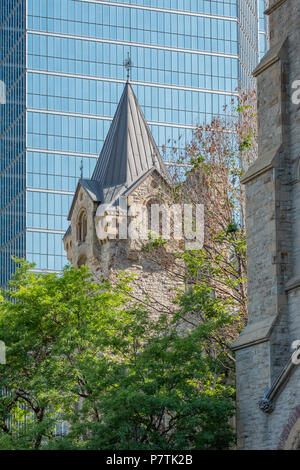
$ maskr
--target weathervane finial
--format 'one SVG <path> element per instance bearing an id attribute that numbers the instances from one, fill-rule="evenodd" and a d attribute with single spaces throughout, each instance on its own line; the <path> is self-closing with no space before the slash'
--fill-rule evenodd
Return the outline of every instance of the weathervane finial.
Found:
<path id="1" fill-rule="evenodd" d="M 124 66 L 127 71 L 127 81 L 129 82 L 131 79 L 131 71 L 133 67 L 133 63 L 130 56 L 129 51 L 127 57 L 124 61 Z"/>

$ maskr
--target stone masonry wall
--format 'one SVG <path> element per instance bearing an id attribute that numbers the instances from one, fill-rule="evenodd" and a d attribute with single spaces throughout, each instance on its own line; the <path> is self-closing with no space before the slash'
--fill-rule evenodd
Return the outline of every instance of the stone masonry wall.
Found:
<path id="1" fill-rule="evenodd" d="M 95 204 L 87 194 L 85 190 L 81 187 L 78 194 L 73 210 L 71 224 L 71 234 L 64 239 L 64 246 L 67 253 L 67 257 L 71 264 L 78 267 L 78 263 L 82 259 L 86 258 L 85 264 L 91 265 L 92 269 L 97 269 L 99 264 L 100 248 L 97 240 L 94 222 L 94 216 L 96 208 Z M 77 233 L 76 226 L 78 222 L 78 218 L 82 210 L 85 210 L 87 217 L 87 235 L 86 240 L 84 243 L 77 241 Z"/>
<path id="2" fill-rule="evenodd" d="M 82 187 L 75 202 L 71 222 L 72 234 L 63 240 L 69 261 L 76 267 L 81 259 L 86 259 L 84 263 L 90 266 L 93 273 L 99 280 L 103 277 L 110 279 L 112 283 L 116 283 L 120 272 L 124 271 L 130 275 L 134 275 L 135 279 L 131 282 L 133 299 L 140 301 L 150 306 L 154 316 L 158 316 L 163 312 L 171 312 L 174 308 L 173 303 L 177 290 L 185 286 L 179 275 L 183 276 L 184 266 L 177 262 L 176 269 L 173 262 L 172 252 L 178 249 L 178 245 L 171 244 L 166 248 L 160 248 L 160 257 L 157 262 L 143 252 L 142 247 L 145 241 L 112 239 L 110 240 L 100 241 L 97 237 L 95 226 L 98 222 L 96 215 L 96 206 Z M 136 203 L 146 205 L 149 200 L 161 201 L 167 203 L 168 199 L 168 192 L 160 176 L 155 172 L 129 194 L 128 201 L 129 206 Z M 81 209 L 85 209 L 88 216 L 88 226 L 86 242 L 81 243 L 76 240 L 76 226 Z M 165 270 L 166 264 L 168 264 L 169 274 Z"/>
<path id="3" fill-rule="evenodd" d="M 184 266 L 178 267 L 178 262 L 176 268 L 173 262 L 172 252 L 179 247 L 171 243 L 165 248 L 160 249 L 161 257 L 157 261 L 153 260 L 156 256 L 146 255 L 142 250 L 145 241 L 133 240 L 129 239 L 125 241 L 120 240 L 114 241 L 110 241 L 102 245 L 102 260 L 104 251 L 110 249 L 110 254 L 106 259 L 106 267 L 101 263 L 102 268 L 106 274 L 111 280 L 115 281 L 120 271 L 125 271 L 134 275 L 135 279 L 131 284 L 134 290 L 132 295 L 137 299 L 150 305 L 154 316 L 158 316 L 162 312 L 170 312 L 174 309 L 173 300 L 176 295 L 177 289 L 184 287 L 184 283 L 180 281 L 179 272 L 183 277 Z M 128 205 L 139 204 L 147 205 L 150 200 L 168 202 L 168 193 L 162 182 L 161 178 L 158 174 L 153 173 L 131 193 L 128 198 Z M 169 273 L 166 272 L 165 265 L 167 262 Z"/>
<path id="4" fill-rule="evenodd" d="M 248 282 L 249 298 L 249 324 L 256 332 L 250 337 L 245 329 L 244 344 L 240 343 L 236 352 L 237 366 L 237 413 L 238 447 L 242 449 L 260 449 L 295 448 L 298 444 L 293 436 L 288 436 L 300 415 L 292 414 L 300 405 L 300 366 L 296 367 L 278 393 L 274 402 L 275 408 L 271 414 L 265 414 L 258 408 L 258 401 L 263 398 L 265 390 L 273 384 L 286 364 L 292 352 L 291 345 L 294 340 L 300 340 L 300 176 L 299 169 L 300 147 L 300 108 L 292 103 L 293 82 L 300 79 L 300 2 L 296 0 L 271 0 L 270 5 L 271 51 L 262 62 L 258 73 L 259 155 L 258 163 L 246 181 L 247 195 Z M 268 326 L 264 332 L 255 329 L 255 325 L 261 325 L 263 319 Z"/>

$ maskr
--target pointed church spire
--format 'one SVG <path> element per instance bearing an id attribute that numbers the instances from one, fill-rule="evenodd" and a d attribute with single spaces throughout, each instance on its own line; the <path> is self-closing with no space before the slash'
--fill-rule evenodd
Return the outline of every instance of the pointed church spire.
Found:
<path id="1" fill-rule="evenodd" d="M 149 170 L 156 167 L 159 172 L 165 174 L 165 170 L 163 162 L 148 125 L 129 82 L 127 82 L 125 87 L 116 112 L 104 144 L 93 174 L 92 179 L 100 183 L 103 188 L 121 185 L 129 186 Z"/>
<path id="2" fill-rule="evenodd" d="M 119 196 L 149 172 L 155 169 L 161 174 L 165 181 L 169 182 L 163 161 L 147 123 L 129 82 L 127 82 L 108 133 L 91 179 L 83 179 L 83 174 L 81 175 L 69 214 L 68 219 L 71 220 L 74 207 L 80 186 L 84 188 L 86 192 L 94 202 L 111 203 L 117 200 Z M 83 169 L 81 165 L 81 174 Z"/>

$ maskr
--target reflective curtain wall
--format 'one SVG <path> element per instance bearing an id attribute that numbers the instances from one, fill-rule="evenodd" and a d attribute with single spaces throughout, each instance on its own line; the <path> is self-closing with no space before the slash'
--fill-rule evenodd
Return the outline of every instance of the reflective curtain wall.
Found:
<path id="1" fill-rule="evenodd" d="M 237 88 L 252 88 L 254 84 L 251 74 L 266 46 L 266 28 L 262 7 L 263 0 L 105 0 L 0 0 L 0 79 L 7 81 L 8 92 L 6 105 L 0 105 L 1 126 L 0 139 L 1 156 L 0 179 L 0 285 L 6 282 L 12 270 L 10 254 L 26 255 L 29 260 L 35 262 L 38 270 L 59 271 L 66 263 L 61 239 L 68 225 L 66 218 L 78 179 L 82 161 L 84 177 L 90 177 L 109 127 L 126 80 L 126 71 L 122 63 L 129 53 L 134 65 L 131 75 L 132 85 L 158 146 L 167 146 L 167 150 L 174 144 L 182 148 L 191 138 L 195 125 L 210 122 L 213 116 L 224 115 L 224 108 L 237 93 Z"/>
<path id="2" fill-rule="evenodd" d="M 25 43 L 26 39 L 25 26 L 25 1 L 0 0 L 0 81 L 5 84 L 6 95 L 5 102 L 1 101 L 0 106 L 0 285 L 4 285 L 15 267 L 10 255 L 23 258 L 26 254 L 25 240 L 26 236 L 26 212 L 25 201 L 26 197 L 25 152 L 26 126 L 25 122 L 26 110 L 25 106 L 26 100 L 26 94 Z"/>

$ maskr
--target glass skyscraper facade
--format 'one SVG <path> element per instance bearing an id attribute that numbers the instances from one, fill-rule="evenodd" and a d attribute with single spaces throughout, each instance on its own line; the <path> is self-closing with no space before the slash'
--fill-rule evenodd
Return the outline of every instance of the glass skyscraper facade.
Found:
<path id="1" fill-rule="evenodd" d="M 258 9 L 259 25 L 259 46 L 260 60 L 265 55 L 268 49 L 268 24 L 266 15 L 264 13 L 269 4 L 269 0 L 259 0 L 258 6 L 259 10 Z"/>
<path id="2" fill-rule="evenodd" d="M 5 82 L 7 91 L 6 104 L 0 106 L 0 285 L 4 285 L 14 269 L 11 254 L 35 262 L 38 270 L 58 271 L 67 263 L 63 250 L 62 237 L 67 227 L 67 215 L 75 188 L 83 165 L 83 176 L 89 178 L 92 173 L 123 89 L 127 74 L 122 63 L 129 53 L 134 66 L 132 70 L 132 85 L 158 146 L 170 147 L 174 142 L 183 147 L 191 138 L 195 125 L 209 122 L 213 116 L 224 114 L 224 106 L 229 105 L 238 88 L 250 88 L 254 85 L 251 73 L 266 48 L 266 25 L 263 13 L 263 0 L 33 0 L 0 0 L 0 80 Z"/>

